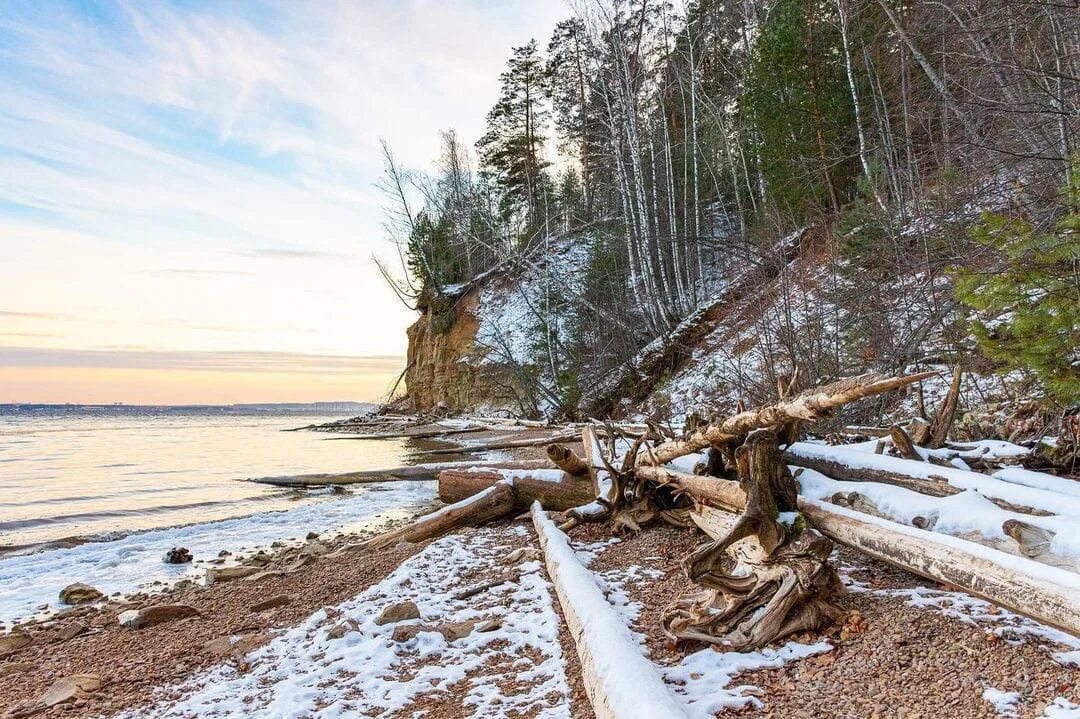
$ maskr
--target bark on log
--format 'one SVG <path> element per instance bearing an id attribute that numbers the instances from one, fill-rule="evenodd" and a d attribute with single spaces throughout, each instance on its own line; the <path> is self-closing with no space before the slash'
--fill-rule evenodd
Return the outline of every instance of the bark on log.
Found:
<path id="1" fill-rule="evenodd" d="M 439 499 L 446 503 L 454 503 L 475 495 L 499 482 L 511 478 L 518 509 L 528 509 L 534 500 L 539 501 L 545 509 L 552 511 L 565 511 L 590 501 L 594 497 L 591 483 L 587 477 L 571 475 L 560 470 L 548 468 L 543 470 L 511 471 L 456 469 L 443 470 L 438 477 Z M 561 475 L 556 477 L 546 475 Z"/>
<path id="2" fill-rule="evenodd" d="M 924 477 L 903 474 L 889 470 L 870 467 L 852 467 L 838 460 L 806 455 L 795 448 L 789 448 L 784 454 L 786 461 L 790 464 L 816 471 L 838 480 L 862 482 L 875 482 L 897 486 L 930 496 L 941 497 L 958 494 L 966 490 L 954 486 L 943 476 L 930 474 Z M 991 495 L 986 491 L 979 492 L 993 503 L 1005 510 L 1038 516 L 1049 516 L 1053 513 L 1048 510 L 1014 503 Z M 988 483 L 1001 481 L 987 475 L 977 475 Z M 964 471 L 956 468 L 945 468 L 960 472 Z"/>
<path id="3" fill-rule="evenodd" d="M 900 568 L 938 582 L 949 584 L 1025 616 L 1080 636 L 1080 575 L 1007 554 L 963 539 L 931 532 L 880 519 L 861 516 L 853 511 L 799 497 L 799 508 L 814 527 L 833 540 Z M 715 511 L 740 512 L 744 508 L 729 480 L 683 476 L 704 481 L 696 487 L 694 498 L 704 500 L 696 512 L 707 513 Z M 709 503 L 723 509 L 710 509 Z"/>
<path id="4" fill-rule="evenodd" d="M 921 417 L 913 417 L 909 423 L 907 430 L 909 436 L 914 444 L 921 446 L 925 445 L 929 441 L 930 435 L 930 423 Z"/>
<path id="5" fill-rule="evenodd" d="M 681 456 L 700 451 L 709 446 L 741 441 L 752 430 L 764 428 L 776 428 L 802 420 L 816 420 L 827 416 L 836 408 L 863 398 L 894 390 L 936 375 L 933 371 L 908 376 L 887 378 L 873 373 L 846 379 L 827 386 L 810 389 L 791 398 L 768 406 L 740 413 L 694 432 L 689 438 L 663 443 L 640 455 L 639 464 L 663 465 Z"/>
<path id="6" fill-rule="evenodd" d="M 561 444 L 549 444 L 546 448 L 546 453 L 551 462 L 568 474 L 576 476 L 589 476 L 589 467 L 573 450 L 566 446 Z"/>
<path id="7" fill-rule="evenodd" d="M 401 541 L 414 543 L 434 538 L 453 530 L 467 526 L 473 526 L 505 515 L 515 511 L 515 496 L 513 487 L 510 482 L 502 481 L 463 501 L 453 504 L 427 515 L 408 525 L 379 535 L 361 544 L 365 549 L 380 549 L 390 547 Z"/>
<path id="8" fill-rule="evenodd" d="M 902 458 L 916 461 L 923 461 L 922 457 L 916 450 L 912 439 L 901 425 L 897 424 L 890 427 L 889 434 L 893 443 Z"/>
<path id="9" fill-rule="evenodd" d="M 962 376 L 962 369 L 958 364 L 954 370 L 950 388 L 941 406 L 938 410 L 931 425 L 928 444 L 929 448 L 938 449 L 943 447 L 953 423 L 958 405 Z"/>

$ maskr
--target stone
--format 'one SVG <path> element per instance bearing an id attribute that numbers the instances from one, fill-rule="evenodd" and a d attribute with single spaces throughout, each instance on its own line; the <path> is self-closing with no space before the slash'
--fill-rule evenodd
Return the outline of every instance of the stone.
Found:
<path id="1" fill-rule="evenodd" d="M 235 567 L 207 568 L 206 579 L 207 586 L 217 583 L 232 581 L 248 577 L 258 573 L 261 568 L 254 566 L 239 566 Z"/>
<path id="2" fill-rule="evenodd" d="M 317 557 L 326 555 L 330 551 L 328 547 L 318 542 L 311 542 L 303 548 L 301 554 L 303 555 Z"/>
<path id="3" fill-rule="evenodd" d="M 24 673 L 38 666 L 37 664 L 30 662 L 7 662 L 0 664 L 0 678 L 11 675 Z"/>
<path id="4" fill-rule="evenodd" d="M 420 632 L 429 631 L 435 631 L 432 627 L 422 624 L 398 624 L 394 629 L 392 635 L 393 641 L 401 643 L 409 641 L 415 638 Z"/>
<path id="5" fill-rule="evenodd" d="M 20 631 L 14 631 L 6 634 L 0 635 L 0 657 L 13 653 L 29 645 L 33 641 L 33 637 L 28 633 Z"/>
<path id="6" fill-rule="evenodd" d="M 156 605 L 136 610 L 128 610 L 118 616 L 118 620 L 121 625 L 133 629 L 141 629 L 190 617 L 201 616 L 200 612 L 192 606 L 178 604 L 176 605 Z"/>
<path id="7" fill-rule="evenodd" d="M 415 603 L 411 601 L 407 601 L 388 605 L 384 608 L 374 622 L 378 625 L 385 625 L 407 620 L 420 618 L 420 614 L 419 609 Z"/>
<path id="8" fill-rule="evenodd" d="M 531 547 L 524 547 L 514 550 L 502 558 L 504 564 L 518 564 L 531 561 L 538 561 L 541 557 L 541 553 L 537 548 Z"/>
<path id="9" fill-rule="evenodd" d="M 269 598 L 255 604 L 250 607 L 250 612 L 255 613 L 260 612 L 279 607 L 284 606 L 291 603 L 291 597 L 285 594 L 281 594 Z"/>
<path id="10" fill-rule="evenodd" d="M 166 552 L 163 558 L 163 562 L 171 564 L 182 564 L 192 562 L 193 558 L 192 554 L 187 548 L 181 547 L 174 547 Z"/>
<path id="11" fill-rule="evenodd" d="M 97 601 L 104 598 L 104 594 L 92 586 L 82 583 L 74 583 L 62 588 L 59 594 L 59 599 L 62 603 L 70 605 L 78 605 Z"/>
<path id="12" fill-rule="evenodd" d="M 475 621 L 465 621 L 461 622 L 450 622 L 442 624 L 437 628 L 447 642 L 451 642 L 466 637 L 472 633 L 476 625 Z"/>
<path id="13" fill-rule="evenodd" d="M 94 674 L 77 674 L 59 680 L 53 684 L 43 693 L 39 699 L 47 707 L 52 707 L 57 705 L 71 702 L 78 698 L 82 698 L 97 691 L 101 688 L 101 680 L 99 676 Z"/>
<path id="14" fill-rule="evenodd" d="M 353 619 L 349 618 L 339 623 L 329 630 L 327 637 L 331 639 L 339 639 L 345 636 L 346 633 L 359 630 L 359 624 Z"/>
<path id="15" fill-rule="evenodd" d="M 252 633 L 233 636 L 223 636 L 206 642 L 203 646 L 204 651 L 216 657 L 221 657 L 229 655 L 240 656 L 247 654 L 268 639 L 268 635 L 264 633 Z"/>
<path id="16" fill-rule="evenodd" d="M 74 620 L 63 625 L 57 634 L 58 641 L 67 641 L 88 631 L 89 627 L 83 622 L 78 620 Z"/>
<path id="17" fill-rule="evenodd" d="M 502 627 L 502 620 L 496 617 L 495 619 L 485 620 L 477 624 L 474 630 L 482 633 L 487 632 L 496 631 Z"/>
<path id="18" fill-rule="evenodd" d="M 311 531 L 313 532 L 308 532 L 305 538 L 308 541 L 314 540 L 319 538 L 319 534 L 316 532 Z"/>

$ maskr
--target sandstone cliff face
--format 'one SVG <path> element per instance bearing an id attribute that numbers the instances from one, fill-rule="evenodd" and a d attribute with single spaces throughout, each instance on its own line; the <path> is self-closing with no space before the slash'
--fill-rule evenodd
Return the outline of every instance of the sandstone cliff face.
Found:
<path id="1" fill-rule="evenodd" d="M 447 411 L 451 413 L 495 412 L 502 410 L 519 411 L 512 394 L 506 395 L 510 386 L 503 370 L 496 364 L 483 362 L 488 351 L 477 344 L 477 335 L 480 328 L 479 309 L 481 298 L 481 287 L 474 286 L 454 301 L 447 298 L 441 309 L 432 304 L 407 330 L 408 344 L 405 380 L 409 398 L 415 411 Z"/>

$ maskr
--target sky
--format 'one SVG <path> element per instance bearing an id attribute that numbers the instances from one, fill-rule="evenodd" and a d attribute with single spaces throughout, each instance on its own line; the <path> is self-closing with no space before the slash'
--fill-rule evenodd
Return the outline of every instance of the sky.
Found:
<path id="1" fill-rule="evenodd" d="M 25 0 L 1 0 L 0 22 L 0 402 L 210 403 L 379 399 L 404 367 L 405 329 L 416 315 L 400 303 L 378 274 L 371 257 L 396 257 L 381 225 L 384 199 L 376 186 L 383 168 L 378 141 L 385 138 L 403 165 L 424 170 L 437 153 L 439 131 L 453 128 L 470 141 L 479 138 L 510 48 L 535 37 L 544 45 L 554 24 L 569 12 L 561 0 L 339 0 L 224 1 L 220 0 Z"/>

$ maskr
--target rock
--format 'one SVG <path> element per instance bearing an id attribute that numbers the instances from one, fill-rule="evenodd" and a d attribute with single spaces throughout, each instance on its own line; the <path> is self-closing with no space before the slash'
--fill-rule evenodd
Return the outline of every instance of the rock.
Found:
<path id="1" fill-rule="evenodd" d="M 285 576 L 288 572 L 281 570 L 262 570 L 250 576 L 245 577 L 243 581 L 249 581 L 253 582 L 262 580 L 271 577 L 276 577 Z"/>
<path id="2" fill-rule="evenodd" d="M 476 625 L 475 630 L 482 633 L 487 632 L 496 631 L 502 627 L 502 620 L 498 618 L 487 620 L 481 622 Z"/>
<path id="3" fill-rule="evenodd" d="M 62 603 L 70 605 L 78 605 L 97 601 L 104 598 L 104 594 L 92 586 L 82 583 L 75 583 L 67 586 L 62 589 L 59 594 L 59 599 Z"/>
<path id="4" fill-rule="evenodd" d="M 395 642 L 406 642 L 412 640 L 421 632 L 434 632 L 439 630 L 432 625 L 422 624 L 399 624 L 393 629 L 392 638 Z"/>
<path id="5" fill-rule="evenodd" d="M 0 635 L 0 657 L 5 656 L 21 649 L 29 645 L 33 641 L 33 637 L 28 633 L 20 631 L 14 631 L 6 634 Z"/>
<path id="6" fill-rule="evenodd" d="M 273 557 L 265 551 L 260 550 L 255 554 L 245 560 L 243 565 L 263 567 L 269 564 L 273 561 Z"/>
<path id="7" fill-rule="evenodd" d="M 46 707 L 50 707 L 71 702 L 78 698 L 83 698 L 101 689 L 101 680 L 99 676 L 94 674 L 77 674 L 59 680 L 53 684 L 43 693 L 39 699 Z"/>
<path id="8" fill-rule="evenodd" d="M 220 558 L 224 558 L 230 556 L 231 556 L 231 552 L 227 550 L 221 550 L 218 554 L 219 559 Z"/>
<path id="9" fill-rule="evenodd" d="M 291 597 L 285 594 L 281 594 L 269 598 L 255 604 L 250 607 L 250 612 L 260 612 L 289 604 L 291 601 Z"/>
<path id="10" fill-rule="evenodd" d="M 346 633 L 359 630 L 359 624 L 353 619 L 349 618 L 339 623 L 329 630 L 327 637 L 331 639 L 339 639 L 345 636 Z"/>
<path id="11" fill-rule="evenodd" d="M 0 678 L 11 675 L 24 673 L 38 666 L 36 663 L 28 662 L 6 662 L 0 665 Z"/>
<path id="12" fill-rule="evenodd" d="M 463 622 L 451 622 L 440 625 L 437 629 L 448 643 L 465 637 L 472 633 L 476 625 L 475 621 L 465 621 Z"/>
<path id="13" fill-rule="evenodd" d="M 207 569 L 206 578 L 206 583 L 208 586 L 216 583 L 232 581 L 251 576 L 258 573 L 262 567 L 252 566 L 239 566 L 233 567 L 211 568 Z"/>
<path id="14" fill-rule="evenodd" d="M 387 605 L 383 609 L 378 617 L 374 622 L 378 625 L 384 625 L 412 619 L 417 619 L 421 616 L 417 605 L 411 601 L 404 602 Z"/>
<path id="15" fill-rule="evenodd" d="M 308 532 L 305 538 L 308 541 L 318 539 L 319 535 L 318 533 L 314 532 Z"/>
<path id="16" fill-rule="evenodd" d="M 171 564 L 182 564 L 192 562 L 193 558 L 191 553 L 187 548 L 179 547 L 174 547 L 166 552 L 163 558 L 163 562 Z"/>
<path id="17" fill-rule="evenodd" d="M 83 622 L 78 620 L 74 620 L 63 625 L 57 634 L 58 641 L 67 641 L 88 631 L 89 627 Z"/>
<path id="18" fill-rule="evenodd" d="M 206 642 L 203 646 L 204 651 L 214 656 L 219 657 L 230 655 L 237 656 L 245 655 L 263 643 L 269 636 L 264 633 L 252 633 L 233 636 L 223 636 Z"/>
<path id="19" fill-rule="evenodd" d="M 134 629 L 141 629 L 177 620 L 201 615 L 199 611 L 192 606 L 178 604 L 176 605 L 156 605 L 137 610 L 128 610 L 118 616 L 119 623 L 123 626 Z"/>
<path id="20" fill-rule="evenodd" d="M 506 564 L 518 564 L 530 561 L 538 561 L 541 557 L 541 553 L 537 548 L 529 547 L 522 547 L 511 552 L 503 557 L 502 562 Z"/>
<path id="21" fill-rule="evenodd" d="M 325 555 L 330 551 L 328 547 L 318 542 L 311 542 L 302 549 L 301 554 L 302 555 L 317 557 Z"/>

